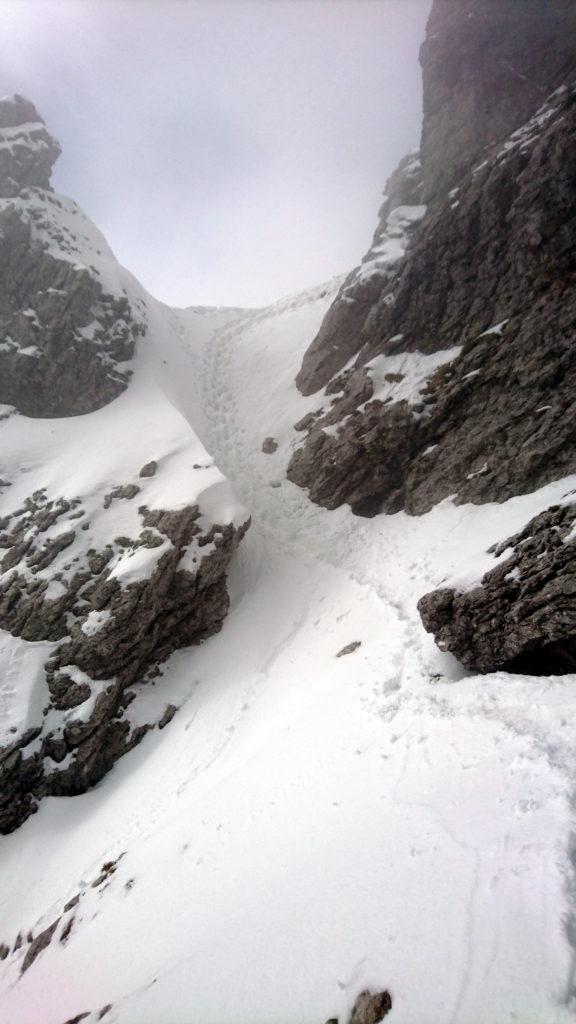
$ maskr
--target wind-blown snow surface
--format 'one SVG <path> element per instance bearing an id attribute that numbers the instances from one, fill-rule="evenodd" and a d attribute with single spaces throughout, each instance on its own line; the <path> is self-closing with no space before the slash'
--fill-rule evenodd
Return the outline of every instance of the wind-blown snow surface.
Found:
<path id="1" fill-rule="evenodd" d="M 191 694 L 167 730 L 149 735 L 94 791 L 76 799 L 45 799 L 37 815 L 3 842 L 0 940 L 13 944 L 19 931 L 36 935 L 63 913 L 64 904 L 79 893 L 78 906 L 64 913 L 50 945 L 20 978 L 16 957 L 0 965 L 2 1018 L 11 1024 L 58 1024 L 86 1010 L 91 1024 L 107 1004 L 106 1024 L 317 1024 L 348 1012 L 358 991 L 367 986 L 388 987 L 394 1000 L 390 1024 L 555 1024 L 572 1019 L 574 907 L 571 830 L 576 771 L 574 678 L 469 677 L 423 633 L 416 611 L 416 598 L 576 485 L 574 477 L 500 506 L 456 507 L 447 500 L 424 517 L 353 518 L 348 509 L 325 512 L 285 479 L 295 420 L 321 404 L 323 396 L 301 399 L 291 382 L 336 289 L 331 285 L 231 322 L 213 311 L 174 311 L 157 368 L 168 396 L 191 420 L 204 445 L 252 513 L 253 524 L 238 552 L 231 578 L 232 608 L 222 632 L 201 646 L 172 655 L 161 682 L 166 694 Z M 103 864 L 122 855 L 115 873 L 95 886 Z M 274 455 L 260 452 L 266 435 L 280 442 Z M 362 641 L 355 653 L 337 658 L 336 653 L 353 641 Z M 74 915 L 69 938 L 59 940 Z"/>

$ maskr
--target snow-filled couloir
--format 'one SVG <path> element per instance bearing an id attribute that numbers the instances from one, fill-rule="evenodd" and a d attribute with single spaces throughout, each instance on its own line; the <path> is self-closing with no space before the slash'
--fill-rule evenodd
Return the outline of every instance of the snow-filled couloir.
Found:
<path id="1" fill-rule="evenodd" d="M 478 1022 L 508 1019 L 568 1020 L 572 955 L 566 924 L 572 915 L 570 841 L 574 735 L 570 679 L 468 676 L 423 633 L 415 607 L 419 594 L 569 487 L 569 480 L 502 505 L 454 506 L 448 499 L 426 516 L 359 520 L 344 508 L 331 513 L 315 506 L 282 475 L 297 438 L 290 424 L 307 410 L 292 382 L 295 370 L 335 291 L 333 283 L 256 313 L 231 317 L 196 310 L 172 312 L 161 352 L 164 391 L 194 420 L 199 436 L 252 514 L 252 523 L 229 572 L 232 606 L 223 631 L 198 648 L 176 652 L 163 667 L 162 695 L 180 706 L 168 729 L 148 734 L 94 790 L 75 800 L 48 798 L 19 831 L 3 840 L 3 937 L 11 948 L 21 932 L 24 944 L 2 964 L 4 1012 L 13 1024 L 59 1024 L 81 1012 L 118 1022 L 222 1022 L 318 1020 L 348 1011 L 361 988 L 389 986 L 398 1020 Z M 21 975 L 27 932 L 38 935 L 57 921 L 51 942 Z M 279 444 L 272 455 L 260 450 L 267 435 Z"/>
<path id="2" fill-rule="evenodd" d="M 106 242 L 73 202 L 50 191 L 48 174 L 59 149 L 31 104 L 18 96 L 0 102 L 0 725 L 0 1007 L 7 1024 L 254 1024 L 376 1024 L 384 1011 L 392 1024 L 564 1024 L 574 1020 L 576 720 L 574 713 L 574 605 L 573 317 L 574 91 L 573 6 L 518 4 L 435 0 L 424 50 L 425 119 L 421 157 L 410 154 L 391 178 L 375 238 L 362 268 L 263 309 L 169 308 L 153 299 L 116 261 Z M 377 993 L 379 1013 L 361 1017 L 352 1010 L 360 992 Z"/>

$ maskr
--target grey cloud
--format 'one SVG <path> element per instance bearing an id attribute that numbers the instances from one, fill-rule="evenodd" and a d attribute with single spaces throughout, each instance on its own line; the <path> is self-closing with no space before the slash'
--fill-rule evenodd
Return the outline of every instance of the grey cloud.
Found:
<path id="1" fill-rule="evenodd" d="M 419 141 L 421 95 L 418 56 L 430 0 L 70 0 L 4 0 L 0 7 L 0 93 L 20 91 L 32 98 L 65 148 L 55 175 L 55 187 L 76 197 L 105 233 L 118 256 L 157 297 L 176 304 L 207 303 L 258 305 L 351 268 L 368 247 L 385 179 L 402 155 Z"/>

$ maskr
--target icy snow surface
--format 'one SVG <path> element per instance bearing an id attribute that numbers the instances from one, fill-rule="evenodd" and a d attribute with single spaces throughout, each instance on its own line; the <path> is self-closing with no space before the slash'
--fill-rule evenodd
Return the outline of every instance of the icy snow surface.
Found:
<path id="1" fill-rule="evenodd" d="M 575 679 L 468 675 L 422 631 L 415 601 L 575 486 L 573 478 L 499 505 L 455 507 L 448 499 L 424 517 L 353 518 L 348 509 L 325 512 L 285 478 L 287 460 L 298 439 L 291 425 L 319 402 L 299 397 L 292 383 L 304 350 L 314 336 L 336 288 L 331 285 L 249 315 L 157 310 L 165 332 L 153 358 L 168 401 L 180 409 L 252 514 L 253 523 L 236 556 L 230 582 L 233 607 L 221 633 L 200 647 L 175 653 L 163 671 L 162 694 L 188 696 L 168 728 L 150 734 L 91 792 L 76 799 L 47 799 L 24 827 L 1 842 L 0 939 L 12 946 L 19 932 L 38 934 L 63 913 L 51 943 L 20 978 L 22 953 L 0 964 L 2 1020 L 10 1024 L 59 1024 L 86 1010 L 91 1024 L 107 1003 L 106 1024 L 321 1024 L 333 1015 L 344 1018 L 361 988 L 389 987 L 394 1003 L 389 1024 L 558 1024 L 572 1020 L 574 905 L 571 833 L 576 766 Z M 22 672 L 34 674 L 34 645 L 26 645 L 27 666 L 17 660 L 17 641 L 0 633 L 12 671 L 5 686 L 17 689 Z M 132 388 L 99 415 L 105 419 L 139 394 Z M 125 853 L 106 883 L 94 885 L 104 864 Z M 280 444 L 274 455 L 260 452 L 267 435 Z M 152 426 L 140 461 L 154 457 Z M 354 653 L 336 659 L 337 652 L 356 640 L 362 644 Z M 80 892 L 79 905 L 63 915 L 64 904 Z M 67 940 L 59 941 L 72 916 L 76 918 Z"/>

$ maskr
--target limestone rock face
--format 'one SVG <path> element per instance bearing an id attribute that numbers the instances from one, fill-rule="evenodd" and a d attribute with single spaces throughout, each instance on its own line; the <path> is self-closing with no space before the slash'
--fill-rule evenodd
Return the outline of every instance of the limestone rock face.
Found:
<path id="1" fill-rule="evenodd" d="M 502 502 L 576 472 L 576 289 L 576 6 L 564 0 L 552 4 L 537 0 L 434 0 L 421 59 L 424 77 L 424 121 L 419 165 L 411 158 L 398 170 L 385 214 L 388 226 L 394 222 L 394 204 L 417 203 L 423 216 L 414 219 L 402 256 L 383 267 L 376 264 L 368 276 L 359 269 L 348 278 L 304 358 L 296 383 L 305 395 L 317 393 L 318 412 L 300 421 L 287 477 L 308 490 L 312 501 L 331 509 L 346 502 L 361 516 L 403 511 L 420 516 L 449 496 L 457 503 Z M 419 607 L 423 622 L 439 644 L 472 670 L 512 669 L 528 672 L 574 671 L 575 660 L 572 506 L 550 509 L 494 552 L 512 551 L 469 590 L 447 585 L 421 598 Z"/>
<path id="2" fill-rule="evenodd" d="M 220 629 L 229 607 L 225 569 L 247 526 L 213 525 L 204 533 L 198 505 L 175 512 L 141 508 L 142 531 L 133 540 L 118 538 L 99 551 L 89 548 L 85 533 L 72 529 L 58 533 L 55 542 L 45 538 L 59 521 L 78 523 L 79 503 L 51 502 L 40 491 L 16 515 L 5 517 L 0 543 L 5 552 L 0 565 L 0 625 L 25 641 L 57 641 L 45 665 L 45 689 L 37 724 L 0 750 L 0 833 L 12 832 L 36 809 L 38 800 L 45 795 L 73 795 L 85 791 L 111 769 L 115 761 L 139 742 L 154 723 L 134 726 L 125 712 L 140 690 L 160 674 L 158 667 L 175 649 L 202 641 Z M 143 557 L 148 566 L 147 573 L 123 585 L 118 566 Z M 68 571 L 46 573 L 65 550 Z"/>
<path id="3" fill-rule="evenodd" d="M 155 303 L 117 263 L 107 243 L 74 202 L 49 190 L 49 170 L 59 151 L 30 102 L 16 97 L 0 102 L 0 228 L 0 676 L 3 717 L 0 723 L 0 833 L 10 833 L 24 822 L 45 795 L 78 795 L 93 785 L 152 728 L 164 729 L 182 703 L 177 693 L 161 690 L 162 665 L 176 649 L 203 641 L 220 629 L 229 606 L 226 579 L 228 564 L 250 521 L 192 430 L 142 364 L 135 374 L 128 366 L 137 343 L 162 346 L 173 327 L 169 311 Z"/>
<path id="4" fill-rule="evenodd" d="M 113 258 L 104 239 L 71 200 L 53 194 L 49 184 L 52 165 L 61 151 L 31 103 L 19 95 L 0 101 L 0 401 L 31 417 L 52 417 L 84 414 L 107 404 L 125 389 L 130 373 L 126 364 L 133 356 L 137 337 L 145 331 L 141 312 L 131 308 L 125 294 L 106 277 L 105 263 Z"/>
<path id="5" fill-rule="evenodd" d="M 297 386 L 304 395 L 312 394 L 332 378 L 358 350 L 358 339 L 374 302 L 387 293 L 385 285 L 394 279 L 414 231 L 425 212 L 421 204 L 422 182 L 420 159 L 416 153 L 404 158 L 387 183 L 378 223 L 371 246 L 361 266 L 352 271 L 345 280 L 316 337 L 305 355 L 301 369 L 296 379 Z"/>
<path id="6" fill-rule="evenodd" d="M 307 353 L 297 383 L 306 394 L 325 388 L 318 398 L 323 413 L 307 424 L 307 434 L 293 455 L 287 476 L 310 491 L 311 499 L 331 509 L 347 501 L 361 515 L 400 510 L 419 515 L 450 494 L 459 502 L 502 501 L 576 470 L 573 397 L 576 368 L 573 342 L 575 323 L 576 184 L 571 170 L 576 160 L 576 40 L 574 7 L 562 4 L 436 1 L 422 55 L 425 69 L 425 114 L 420 184 L 414 198 L 428 200 L 426 215 L 415 223 L 403 256 L 384 271 L 371 275 L 359 301 L 346 302 L 346 285 Z M 519 60 L 518 39 L 524 48 L 522 68 L 534 69 L 531 81 L 512 88 L 506 46 Z M 501 115 L 491 116 L 494 94 L 482 90 L 485 78 L 505 93 Z M 487 41 L 489 27 L 494 35 L 503 75 L 496 76 Z M 463 143 L 464 127 L 480 144 Z"/>
<path id="7" fill-rule="evenodd" d="M 465 590 L 450 584 L 421 597 L 418 606 L 425 629 L 433 634 L 440 649 L 453 653 L 468 669 L 485 672 L 501 669 L 532 674 L 552 674 L 576 671 L 576 505 L 567 504 L 549 508 L 529 522 L 522 531 L 498 544 L 492 550 L 495 566 L 483 575 L 476 585 Z"/>
<path id="8" fill-rule="evenodd" d="M 42 119 L 31 102 L 19 95 L 0 98 L 0 198 L 17 196 L 23 188 L 34 187 L 49 189 L 52 166 L 61 152 L 59 144 L 47 130 Z"/>
<path id="9" fill-rule="evenodd" d="M 574 37 L 576 33 L 576 9 L 570 0 L 504 0 L 435 0 L 421 54 L 424 90 L 424 120 L 422 140 L 422 159 L 424 171 L 423 194 L 426 202 L 451 188 L 462 174 L 479 162 L 481 152 L 493 144 L 504 140 L 531 117 L 553 90 L 564 83 L 575 71 Z"/>
<path id="10" fill-rule="evenodd" d="M 125 364 L 133 357 L 136 339 L 145 329 L 125 297 L 106 293 L 92 269 L 74 263 L 67 257 L 70 248 L 57 239 L 55 249 L 49 245 L 59 208 L 70 201 L 59 199 L 50 192 L 40 196 L 26 192 L 16 204 L 0 204 L 0 325 L 2 332 L 0 347 L 0 402 L 13 406 L 24 415 L 44 418 L 85 414 L 106 405 L 126 387 L 130 373 Z M 46 229 L 47 238 L 38 240 L 37 227 Z"/>

